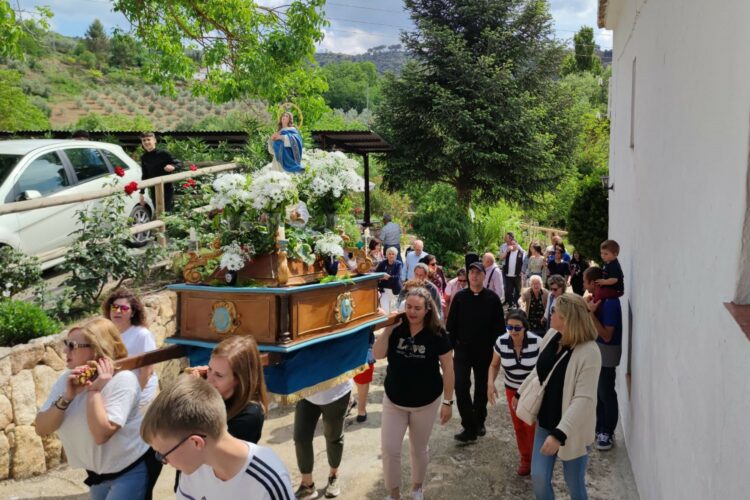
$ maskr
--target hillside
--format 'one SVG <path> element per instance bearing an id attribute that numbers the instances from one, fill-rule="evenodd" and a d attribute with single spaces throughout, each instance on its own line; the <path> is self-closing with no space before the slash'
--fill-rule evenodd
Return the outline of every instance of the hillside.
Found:
<path id="1" fill-rule="evenodd" d="M 315 60 L 322 66 L 333 63 L 338 63 L 346 61 L 353 62 L 362 62 L 369 61 L 374 63 L 378 72 L 382 74 L 388 71 L 398 74 L 408 59 L 407 55 L 402 49 L 401 45 L 382 45 L 368 49 L 365 54 L 352 55 L 337 53 L 315 53 Z"/>
<path id="2" fill-rule="evenodd" d="M 26 61 L 0 61 L 0 69 L 14 70 L 22 74 L 21 87 L 35 105 L 47 115 L 52 129 L 65 129 L 73 127 L 79 119 L 92 114 L 88 123 L 94 123 L 103 115 L 122 124 L 141 124 L 143 128 L 152 128 L 156 130 L 186 130 L 197 128 L 204 130 L 220 130 L 251 119 L 268 120 L 263 103 L 251 101 L 236 101 L 218 105 L 208 102 L 205 98 L 192 96 L 187 90 L 181 90 L 174 98 L 161 95 L 157 87 L 145 84 L 142 80 L 137 66 L 120 67 L 91 59 L 94 55 L 81 48 L 81 39 L 67 37 L 54 33 L 46 33 L 41 43 L 27 51 Z"/>

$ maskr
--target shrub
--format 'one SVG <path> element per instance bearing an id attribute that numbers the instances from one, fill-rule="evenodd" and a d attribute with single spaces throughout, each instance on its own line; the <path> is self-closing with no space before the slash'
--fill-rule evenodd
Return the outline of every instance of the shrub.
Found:
<path id="1" fill-rule="evenodd" d="M 452 262 L 455 258 L 455 254 L 464 254 L 468 249 L 468 244 L 472 237 L 472 226 L 467 213 L 459 205 L 455 189 L 445 184 L 436 184 L 431 187 L 418 203 L 417 212 L 413 217 L 412 222 L 414 232 L 425 242 L 425 251 L 437 257 L 439 263 Z"/>
<path id="2" fill-rule="evenodd" d="M 34 304 L 16 300 L 0 301 L 0 345 L 11 346 L 27 342 L 32 339 L 51 335 L 56 333 L 61 329 L 61 325 L 56 321 L 48 317 L 42 308 Z"/>
<path id="3" fill-rule="evenodd" d="M 46 288 L 45 282 L 42 277 L 42 272 L 39 259 L 35 257 L 27 255 L 8 246 L 0 246 L 0 262 L 2 262 L 2 266 L 0 266 L 0 302 L 5 298 L 11 298 L 18 293 L 27 289 L 32 289 L 37 296 L 43 295 Z"/>
<path id="4" fill-rule="evenodd" d="M 568 237 L 573 246 L 583 255 L 590 259 L 598 261 L 600 244 L 608 238 L 608 205 L 607 192 L 602 188 L 600 177 L 606 173 L 606 169 L 597 169 L 583 180 L 577 195 L 572 204 L 568 218 L 569 224 L 569 232 Z"/>

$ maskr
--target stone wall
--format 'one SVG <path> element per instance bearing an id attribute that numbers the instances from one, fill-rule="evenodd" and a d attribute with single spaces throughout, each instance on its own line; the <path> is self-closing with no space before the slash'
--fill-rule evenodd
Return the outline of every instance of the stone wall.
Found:
<path id="1" fill-rule="evenodd" d="M 20 479 L 43 473 L 58 466 L 66 460 L 60 441 L 55 434 L 41 439 L 35 432 L 34 421 L 37 411 L 46 400 L 52 386 L 66 367 L 62 341 L 67 336 L 67 330 L 56 335 L 33 340 L 29 343 L 9 348 L 0 348 L 0 480 L 9 478 Z M 163 291 L 143 298 L 147 310 L 149 327 L 156 339 L 157 346 L 162 346 L 165 338 L 174 334 L 176 330 L 176 295 L 172 292 Z M 158 364 L 155 368 L 162 384 L 168 384 L 175 379 L 187 364 L 185 358 Z"/>

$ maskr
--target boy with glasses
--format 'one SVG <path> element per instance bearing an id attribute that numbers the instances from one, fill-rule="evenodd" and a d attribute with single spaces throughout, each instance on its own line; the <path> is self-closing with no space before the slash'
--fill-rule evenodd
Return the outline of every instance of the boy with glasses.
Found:
<path id="1" fill-rule="evenodd" d="M 157 459 L 164 464 L 168 463 L 182 472 L 177 490 L 177 499 L 220 498 L 247 498 L 269 500 L 292 500 L 294 495 L 288 470 L 272 450 L 232 437 L 227 430 L 225 405 L 220 394 L 206 381 L 198 377 L 182 376 L 170 387 L 159 394 L 149 407 L 141 427 L 141 437 L 155 449 Z"/>

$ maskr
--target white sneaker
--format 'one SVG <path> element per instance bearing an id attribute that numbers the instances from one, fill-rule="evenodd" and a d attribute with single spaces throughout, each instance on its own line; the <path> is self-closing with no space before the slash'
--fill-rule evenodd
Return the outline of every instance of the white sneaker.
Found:
<path id="1" fill-rule="evenodd" d="M 423 500 L 424 498 L 423 490 L 421 488 L 417 490 L 411 492 L 412 498 L 414 500 Z"/>

